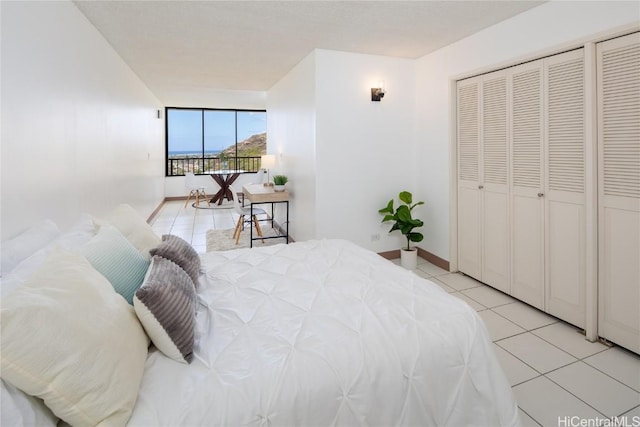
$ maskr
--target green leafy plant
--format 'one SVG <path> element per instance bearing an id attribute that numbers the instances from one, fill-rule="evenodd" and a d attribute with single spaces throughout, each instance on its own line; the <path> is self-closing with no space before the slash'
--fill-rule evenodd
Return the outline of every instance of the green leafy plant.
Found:
<path id="1" fill-rule="evenodd" d="M 274 175 L 273 177 L 273 181 L 275 185 L 285 185 L 288 181 L 288 180 L 287 176 L 283 175 Z"/>
<path id="2" fill-rule="evenodd" d="M 392 227 L 389 231 L 390 233 L 398 229 L 407 239 L 407 245 L 406 250 L 411 250 L 410 242 L 419 242 L 423 240 L 424 236 L 419 232 L 412 231 L 416 228 L 422 227 L 424 224 L 422 220 L 412 218 L 412 210 L 416 207 L 425 203 L 420 201 L 414 204 L 412 194 L 406 191 L 401 191 L 398 196 L 401 203 L 394 211 L 394 199 L 390 200 L 385 208 L 379 210 L 379 213 L 385 215 L 381 222 L 393 221 Z"/>

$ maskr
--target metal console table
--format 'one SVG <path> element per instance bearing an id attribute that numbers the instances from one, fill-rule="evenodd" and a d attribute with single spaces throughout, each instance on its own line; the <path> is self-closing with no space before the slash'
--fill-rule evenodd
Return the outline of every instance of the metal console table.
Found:
<path id="1" fill-rule="evenodd" d="M 289 197 L 290 195 L 288 191 L 277 192 L 270 186 L 266 186 L 262 184 L 251 184 L 243 186 L 243 192 L 250 203 L 251 217 L 253 217 L 253 204 L 271 204 L 271 216 L 272 226 L 273 228 L 274 214 L 274 204 L 279 203 L 284 203 L 286 206 L 286 220 L 284 230 L 284 235 L 264 237 L 264 239 L 273 239 L 284 238 L 287 244 L 289 243 L 289 235 L 288 231 L 289 225 Z M 254 240 L 260 240 L 260 237 L 254 238 L 253 233 L 253 225 L 250 228 L 250 247 L 252 247 Z"/>

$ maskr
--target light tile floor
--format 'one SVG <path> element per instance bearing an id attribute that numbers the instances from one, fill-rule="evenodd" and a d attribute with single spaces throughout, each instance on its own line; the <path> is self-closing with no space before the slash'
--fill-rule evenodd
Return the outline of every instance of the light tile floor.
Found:
<path id="1" fill-rule="evenodd" d="M 485 323 L 494 343 L 495 352 L 513 389 L 518 402 L 523 426 L 555 426 L 596 425 L 594 420 L 601 420 L 599 425 L 640 426 L 640 356 L 619 347 L 609 347 L 599 342 L 591 343 L 574 327 L 461 274 L 448 272 L 419 258 L 419 263 L 415 273 L 436 283 L 449 293 L 463 300 L 476 310 Z M 159 234 L 172 233 L 180 236 L 191 243 L 199 252 L 206 252 L 206 231 L 210 229 L 228 229 L 234 227 L 237 217 L 233 209 L 194 209 L 190 205 L 184 209 L 184 202 L 167 202 L 152 222 L 152 228 Z M 610 424 L 611 417 L 626 417 L 625 424 Z"/>

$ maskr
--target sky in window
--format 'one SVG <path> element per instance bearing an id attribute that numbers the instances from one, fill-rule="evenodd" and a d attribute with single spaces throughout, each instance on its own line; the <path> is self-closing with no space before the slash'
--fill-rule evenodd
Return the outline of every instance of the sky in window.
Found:
<path id="1" fill-rule="evenodd" d="M 232 145 L 236 142 L 236 112 L 221 110 L 204 110 L 204 130 L 203 132 L 203 117 L 202 110 L 176 109 L 167 109 L 169 153 L 185 153 L 202 152 L 203 134 L 204 131 L 204 148 L 206 153 L 217 153 Z M 237 111 L 237 142 L 241 142 L 253 135 L 266 132 L 266 112 Z"/>

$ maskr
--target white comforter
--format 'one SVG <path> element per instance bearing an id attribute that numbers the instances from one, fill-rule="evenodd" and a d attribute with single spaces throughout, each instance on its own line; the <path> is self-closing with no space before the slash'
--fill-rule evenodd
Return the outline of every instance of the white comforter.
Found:
<path id="1" fill-rule="evenodd" d="M 184 366 L 153 350 L 149 356 L 139 398 L 129 424 L 135 426 L 316 426 L 405 425 L 493 426 L 518 424 L 517 406 L 511 390 L 497 361 L 485 326 L 472 308 L 433 284 L 347 241 L 323 240 L 259 248 L 207 253 L 201 257 L 207 274 L 202 276 L 199 293 L 206 306 L 199 310 L 200 336 L 194 361 Z"/>

